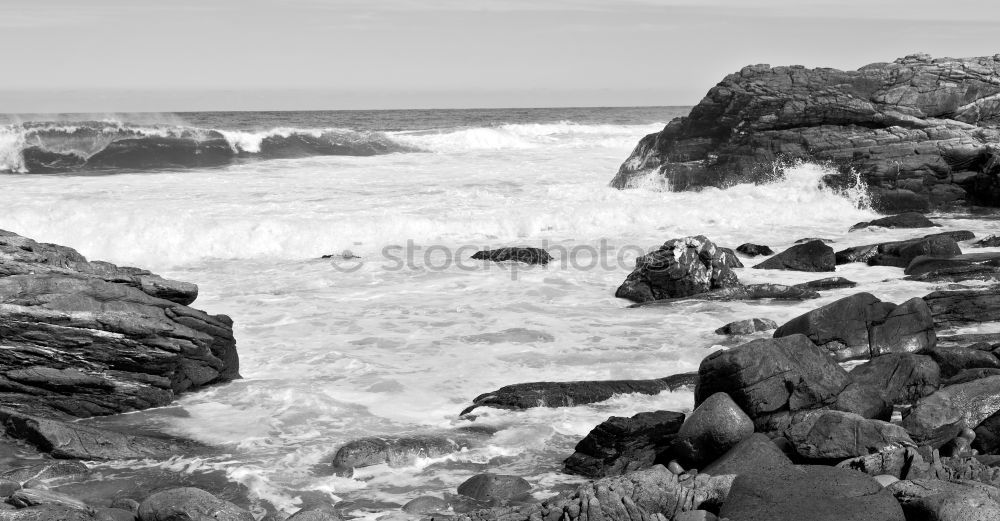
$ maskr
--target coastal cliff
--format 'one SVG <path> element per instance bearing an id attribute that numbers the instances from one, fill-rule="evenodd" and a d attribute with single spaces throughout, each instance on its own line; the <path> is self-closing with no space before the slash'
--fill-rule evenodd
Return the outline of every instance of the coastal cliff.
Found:
<path id="1" fill-rule="evenodd" d="M 826 177 L 826 184 L 842 187 L 856 182 L 852 172 L 859 174 L 871 191 L 876 207 L 885 211 L 924 210 L 951 204 L 1000 205 L 1000 55 L 965 59 L 937 58 L 918 53 L 887 63 L 874 63 L 852 71 L 824 68 L 749 66 L 724 78 L 687 116 L 674 119 L 662 131 L 643 137 L 610 183 L 615 188 L 629 188 L 654 181 L 677 191 L 769 180 L 774 174 L 775 161 L 804 160 L 832 163 L 841 174 Z"/>

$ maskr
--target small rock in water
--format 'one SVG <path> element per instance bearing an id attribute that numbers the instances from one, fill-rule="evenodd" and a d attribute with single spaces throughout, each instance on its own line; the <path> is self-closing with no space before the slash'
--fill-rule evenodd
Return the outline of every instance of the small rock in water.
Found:
<path id="1" fill-rule="evenodd" d="M 992 234 L 972 244 L 975 247 L 1000 247 L 1000 235 L 996 234 Z"/>
<path id="2" fill-rule="evenodd" d="M 355 255 L 350 249 L 346 249 L 339 254 L 327 254 L 320 257 L 323 259 L 328 259 L 337 258 L 346 260 L 358 259 L 362 257 Z"/>
<path id="3" fill-rule="evenodd" d="M 410 501 L 403 505 L 402 510 L 407 513 L 424 515 L 429 514 L 442 513 L 450 510 L 450 506 L 448 502 L 443 499 L 433 496 L 420 496 Z"/>
<path id="4" fill-rule="evenodd" d="M 798 244 L 754 266 L 753 269 L 762 269 L 785 270 L 813 272 L 834 271 L 837 263 L 833 249 L 820 240 L 813 240 L 805 243 Z"/>
<path id="5" fill-rule="evenodd" d="M 772 320 L 764 318 L 752 318 L 733 322 L 715 330 L 715 333 L 726 335 L 746 335 L 761 331 L 776 329 L 778 326 L 776 322 Z"/>
<path id="6" fill-rule="evenodd" d="M 473 476 L 458 486 L 457 492 L 464 496 L 483 501 L 503 501 L 516 498 L 527 494 L 531 489 L 531 484 L 519 476 L 485 473 Z"/>
<path id="7" fill-rule="evenodd" d="M 503 248 L 479 251 L 472 255 L 472 259 L 500 262 L 515 261 L 530 264 L 544 265 L 554 259 L 547 251 L 540 248 L 524 247 L 505 247 Z"/>
<path id="8" fill-rule="evenodd" d="M 906 212 L 866 222 L 858 223 L 851 227 L 849 231 L 854 231 L 870 227 L 897 228 L 915 228 L 938 227 L 941 226 L 931 221 L 925 216 L 918 212 Z"/>
<path id="9" fill-rule="evenodd" d="M 736 248 L 736 251 L 750 257 L 773 255 L 774 251 L 769 247 L 765 245 L 760 245 L 749 243 L 744 243 Z"/>
<path id="10" fill-rule="evenodd" d="M 798 288 L 818 290 L 828 290 L 846 288 L 851 288 L 857 286 L 857 283 L 842 277 L 828 277 L 794 285 L 794 287 Z"/>

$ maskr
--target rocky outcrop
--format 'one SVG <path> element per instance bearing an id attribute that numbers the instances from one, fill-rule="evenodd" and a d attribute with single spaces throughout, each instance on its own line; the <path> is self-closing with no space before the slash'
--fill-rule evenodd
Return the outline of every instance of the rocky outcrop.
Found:
<path id="1" fill-rule="evenodd" d="M 797 244 L 766 260 L 754 266 L 755 269 L 791 270 L 795 271 L 818 272 L 835 271 L 835 254 L 833 249 L 820 240 L 814 240 L 800 244 Z"/>
<path id="2" fill-rule="evenodd" d="M 968 280 L 1000 281 L 1000 253 L 974 253 L 968 254 L 940 257 L 936 256 L 920 256 L 913 259 L 904 271 L 907 280 L 916 280 L 928 282 L 956 282 Z"/>
<path id="3" fill-rule="evenodd" d="M 715 334 L 730 335 L 748 335 L 756 332 L 769 330 L 777 328 L 777 324 L 772 320 L 764 318 L 752 318 L 729 323 L 715 330 Z"/>
<path id="4" fill-rule="evenodd" d="M 481 260 L 487 260 L 497 262 L 507 262 L 514 261 L 532 265 L 536 264 L 541 265 L 545 265 L 553 259 L 549 253 L 543 249 L 528 247 L 507 247 L 497 249 L 485 250 L 477 252 L 471 256 L 472 259 Z"/>
<path id="5" fill-rule="evenodd" d="M 671 453 L 683 464 L 699 468 L 717 459 L 749 436 L 754 433 L 754 423 L 726 393 L 718 392 L 703 400 L 684 422 L 678 433 Z"/>
<path id="6" fill-rule="evenodd" d="M 702 473 L 710 475 L 737 475 L 777 470 L 792 466 L 792 462 L 788 457 L 767 435 L 760 433 L 755 433 L 745 439 L 723 455 L 701 470 Z"/>
<path id="7" fill-rule="evenodd" d="M 867 419 L 855 414 L 838 411 L 806 411 L 796 415 L 790 428 L 785 433 L 799 457 L 810 460 L 839 460 L 881 452 L 897 448 L 916 446 L 903 428 L 897 425 L 873 419 Z"/>
<path id="8" fill-rule="evenodd" d="M 801 315 L 784 324 L 775 331 L 774 338 L 797 334 L 804 334 L 817 345 L 825 349 L 838 360 L 869 359 L 883 354 L 897 352 L 915 352 L 934 346 L 936 342 L 936 334 L 930 310 L 924 301 L 918 298 L 912 299 L 900 305 L 882 301 L 868 293 L 858 293 Z"/>
<path id="9" fill-rule="evenodd" d="M 923 297 L 938 328 L 952 327 L 979 323 L 1000 321 L 1000 286 L 995 286 L 991 288 L 981 289 L 936 291 Z"/>
<path id="10" fill-rule="evenodd" d="M 949 386 L 919 400 L 903 419 L 902 425 L 916 442 L 939 447 L 958 435 L 965 428 L 974 429 L 985 420 L 1000 410 L 1000 376 L 993 376 L 965 383 Z"/>
<path id="11" fill-rule="evenodd" d="M 749 257 L 754 257 L 762 255 L 766 256 L 774 254 L 773 250 L 769 247 L 765 245 L 761 245 L 750 243 L 744 243 L 736 248 L 735 251 Z"/>
<path id="12" fill-rule="evenodd" d="M 940 226 L 929 219 L 919 212 L 906 212 L 877 219 L 871 221 L 858 223 L 851 227 L 849 231 L 854 231 L 871 227 L 894 228 L 917 228 L 936 227 Z"/>
<path id="13" fill-rule="evenodd" d="M 502 502 L 526 495 L 532 488 L 529 482 L 517 476 L 486 473 L 473 476 L 461 484 L 457 490 L 459 494 L 479 501 Z"/>
<path id="14" fill-rule="evenodd" d="M 613 416 L 596 427 L 582 440 L 576 445 L 574 454 L 564 461 L 565 471 L 594 478 L 618 475 L 651 467 L 658 460 L 659 456 L 670 448 L 685 418 L 683 413 L 668 411 L 656 411 L 639 413 L 629 418 Z"/>
<path id="15" fill-rule="evenodd" d="M 685 297 L 720 289 L 739 287 L 739 280 L 731 268 L 743 266 L 732 251 L 718 247 L 703 235 L 669 240 L 658 249 L 636 259 L 636 266 L 616 292 L 615 296 L 639 303 L 663 299 Z"/>
<path id="16" fill-rule="evenodd" d="M 920 238 L 867 245 L 851 247 L 836 253 L 836 261 L 838 265 L 853 262 L 864 262 L 873 266 L 890 266 L 907 268 L 914 259 L 921 256 L 948 257 L 962 254 L 961 250 L 952 234 L 944 233 L 924 236 Z"/>
<path id="17" fill-rule="evenodd" d="M 876 357 L 852 369 L 849 374 L 851 380 L 873 389 L 881 390 L 883 398 L 891 404 L 904 404 L 913 402 L 936 391 L 941 386 L 941 370 L 931 357 L 908 353 L 891 353 Z"/>
<path id="18" fill-rule="evenodd" d="M 473 400 L 473 404 L 462 411 L 461 416 L 470 413 L 476 408 L 485 406 L 506 409 L 526 409 L 536 407 L 565 407 L 605 401 L 617 394 L 641 394 L 654 395 L 666 390 L 672 390 L 686 386 L 693 386 L 697 379 L 697 375 L 693 373 L 684 373 L 659 379 L 647 380 L 624 380 L 522 383 L 505 386 L 495 391 L 478 396 Z"/>
<path id="19" fill-rule="evenodd" d="M 0 405 L 41 416 L 86 417 L 138 410 L 168 404 L 179 393 L 238 378 L 238 359 L 230 317 L 210 314 L 188 307 L 198 293 L 195 285 L 163 279 L 146 271 L 133 268 L 121 268 L 105 262 L 89 262 L 74 250 L 60 246 L 38 243 L 8 232 L 0 232 L 0 337 L 5 347 L 0 352 Z"/>
<path id="20" fill-rule="evenodd" d="M 688 115 L 671 121 L 662 131 L 642 138 L 610 184 L 618 189 L 636 186 L 654 177 L 675 191 L 766 180 L 772 176 L 775 159 L 801 159 L 833 163 L 841 173 L 825 179 L 832 186 L 853 185 L 855 171 L 866 181 L 879 208 L 890 210 L 925 210 L 934 206 L 959 202 L 1000 206 L 1000 56 L 959 59 L 912 55 L 887 63 L 875 63 L 850 72 L 824 68 L 749 66 L 721 80 Z"/>

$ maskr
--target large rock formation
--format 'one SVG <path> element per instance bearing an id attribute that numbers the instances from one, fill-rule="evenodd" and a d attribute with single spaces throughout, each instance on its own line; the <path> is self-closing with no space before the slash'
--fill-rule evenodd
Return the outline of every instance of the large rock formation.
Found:
<path id="1" fill-rule="evenodd" d="M 854 72 L 825 68 L 749 66 L 722 79 L 688 115 L 671 121 L 662 131 L 643 137 L 610 184 L 623 189 L 655 175 L 675 191 L 758 181 L 773 175 L 773 162 L 779 159 L 802 159 L 832 162 L 843 174 L 825 179 L 831 185 L 853 183 L 852 169 L 861 174 L 881 207 L 889 210 L 924 209 L 942 204 L 964 202 L 997 206 L 1000 200 L 1000 56 L 959 59 L 911 55 L 893 62 L 869 64 Z"/>
<path id="2" fill-rule="evenodd" d="M 0 405 L 39 416 L 86 417 L 138 410 L 170 403 L 176 394 L 240 377 L 231 319 L 224 315 L 211 315 L 187 306 L 197 297 L 196 285 L 164 279 L 145 270 L 117 266 L 103 262 L 89 262 L 72 248 L 36 242 L 0 229 L 0 346 Z"/>

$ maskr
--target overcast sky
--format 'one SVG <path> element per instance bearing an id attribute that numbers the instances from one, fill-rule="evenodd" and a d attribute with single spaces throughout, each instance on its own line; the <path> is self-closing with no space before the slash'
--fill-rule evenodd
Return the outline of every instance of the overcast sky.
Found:
<path id="1" fill-rule="evenodd" d="M 724 75 L 750 63 L 798 64 L 849 69 L 919 51 L 942 57 L 1000 54 L 1000 2 L 991 0 L 385 0 L 4 0 L 0 4 L 0 112 L 133 111 L 467 107 L 694 105 Z"/>

